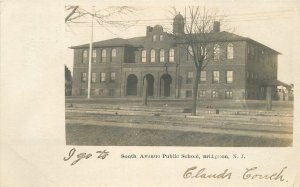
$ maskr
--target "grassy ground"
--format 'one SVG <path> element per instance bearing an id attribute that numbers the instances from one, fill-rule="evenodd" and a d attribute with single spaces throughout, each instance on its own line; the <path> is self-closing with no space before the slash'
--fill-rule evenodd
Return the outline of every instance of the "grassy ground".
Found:
<path id="1" fill-rule="evenodd" d="M 66 127 L 66 143 L 73 145 L 93 145 L 112 146 L 110 145 L 119 146 L 202 146 L 225 147 L 275 147 L 273 146 L 280 147 L 291 146 L 292 141 L 285 139 L 263 138 L 232 135 L 224 134 L 215 134 L 195 132 L 185 132 L 164 130 L 150 129 L 126 128 L 121 127 L 99 126 L 91 125 L 71 124 L 67 124 Z"/>
<path id="2" fill-rule="evenodd" d="M 149 106 L 146 107 L 141 105 L 140 99 L 132 98 L 122 99 L 94 99 L 88 100 L 81 98 L 66 98 L 66 143 L 72 145 L 95 145 L 126 146 L 209 146 L 222 147 L 226 146 L 241 147 L 283 147 L 292 145 L 293 125 L 293 102 L 273 102 L 273 111 L 265 111 L 265 101 L 236 101 L 232 100 L 212 101 L 199 101 L 198 104 L 200 118 L 190 118 L 188 113 L 184 113 L 182 109 L 190 107 L 191 101 L 181 100 L 160 100 L 150 99 Z M 220 109 L 220 114 L 210 113 L 213 110 L 212 108 Z"/>

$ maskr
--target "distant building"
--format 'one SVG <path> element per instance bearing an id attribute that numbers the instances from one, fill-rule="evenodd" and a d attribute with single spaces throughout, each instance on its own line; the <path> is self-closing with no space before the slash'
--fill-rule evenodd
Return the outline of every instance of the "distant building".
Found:
<path id="1" fill-rule="evenodd" d="M 126 39 L 116 38 L 93 43 L 92 57 L 91 82 L 91 93 L 92 97 L 142 97 L 143 78 L 147 75 L 148 83 L 148 96 L 156 98 L 188 98 L 192 97 L 192 85 L 194 73 L 194 65 L 185 46 L 183 38 L 184 34 L 184 17 L 179 14 L 175 16 L 173 23 L 173 35 L 163 31 L 163 27 L 159 25 L 153 27 L 147 26 L 145 36 Z M 214 51 L 215 58 L 211 60 L 201 74 L 198 95 L 199 99 L 265 99 L 265 91 L 270 82 L 277 82 L 277 57 L 280 53 L 262 44 L 251 39 L 220 30 L 220 22 L 215 22 L 213 29 L 214 35 L 211 41 L 216 51 Z M 73 80 L 72 95 L 81 96 L 87 95 L 89 44 L 71 47 L 74 51 Z M 277 94 L 276 85 L 271 85 L 273 88 L 274 96 Z M 225 53 L 219 53 L 219 51 L 225 51 Z"/>

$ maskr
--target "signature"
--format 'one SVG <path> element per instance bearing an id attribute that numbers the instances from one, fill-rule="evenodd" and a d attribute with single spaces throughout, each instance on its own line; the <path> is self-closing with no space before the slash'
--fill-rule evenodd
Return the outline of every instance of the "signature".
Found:
<path id="1" fill-rule="evenodd" d="M 288 180 L 286 180 L 284 176 L 284 172 L 287 168 L 286 166 L 281 169 L 275 172 L 270 172 L 266 173 L 262 171 L 261 170 L 260 168 L 256 167 L 247 168 L 244 170 L 242 172 L 241 178 L 244 180 L 266 180 L 273 181 L 288 182 Z M 221 172 L 209 172 L 206 168 L 202 168 L 198 169 L 197 166 L 195 166 L 188 168 L 184 173 L 182 177 L 186 179 L 191 178 L 212 179 L 230 179 L 233 175 L 233 173 L 228 169 L 221 170 Z"/>
<path id="2" fill-rule="evenodd" d="M 66 161 L 73 160 L 70 165 L 72 166 L 79 162 L 80 160 L 84 159 L 88 159 L 94 156 L 92 153 L 88 153 L 82 152 L 77 154 L 76 151 L 78 151 L 74 148 L 72 148 L 69 152 L 67 157 L 64 157 L 63 160 Z M 110 153 L 106 150 L 102 150 L 104 151 L 96 151 L 95 154 L 97 159 L 105 159 L 109 154 Z"/>

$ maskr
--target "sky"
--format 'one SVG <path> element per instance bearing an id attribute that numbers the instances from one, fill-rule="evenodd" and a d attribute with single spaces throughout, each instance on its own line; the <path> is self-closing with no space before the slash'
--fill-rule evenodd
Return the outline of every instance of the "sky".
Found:
<path id="1" fill-rule="evenodd" d="M 278 79 L 289 84 L 294 82 L 295 67 L 299 59 L 296 55 L 299 47 L 297 42 L 299 30 L 298 26 L 299 20 L 299 8 L 292 3 L 280 3 L 256 3 L 242 4 L 234 3 L 222 4 L 218 3 L 210 4 L 201 4 L 201 6 L 205 5 L 206 8 L 217 12 L 218 17 L 222 18 L 221 23 L 221 30 L 229 31 L 239 35 L 253 39 L 281 53 L 278 59 Z M 172 29 L 172 21 L 173 15 L 168 11 L 174 6 L 183 16 L 185 12 L 185 7 L 190 5 L 180 4 L 162 4 L 159 6 L 150 4 L 149 6 L 134 6 L 135 11 L 131 14 L 114 16 L 109 19 L 113 21 L 124 21 L 131 26 L 125 30 L 111 25 L 104 26 L 96 24 L 94 30 L 93 41 L 99 41 L 118 37 L 123 38 L 129 38 L 139 36 L 145 36 L 146 32 L 146 26 L 162 25 L 166 31 Z M 76 23 L 66 24 L 65 31 L 65 63 L 72 72 L 73 66 L 73 50 L 67 47 L 88 43 L 90 42 L 91 34 L 91 17 L 87 17 L 78 21 L 86 23 Z M 95 6 L 95 10 L 99 10 L 105 13 L 106 6 Z M 92 6 L 80 6 L 85 9 L 92 10 Z"/>

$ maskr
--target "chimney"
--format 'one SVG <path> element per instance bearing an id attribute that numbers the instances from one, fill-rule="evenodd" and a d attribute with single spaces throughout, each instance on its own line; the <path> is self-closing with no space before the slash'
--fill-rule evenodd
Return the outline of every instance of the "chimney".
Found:
<path id="1" fill-rule="evenodd" d="M 220 22 L 218 21 L 214 21 L 213 26 L 213 32 L 220 32 Z"/>
<path id="2" fill-rule="evenodd" d="M 153 31 L 153 27 L 149 26 L 147 26 L 146 32 L 146 36 L 147 36 Z"/>

